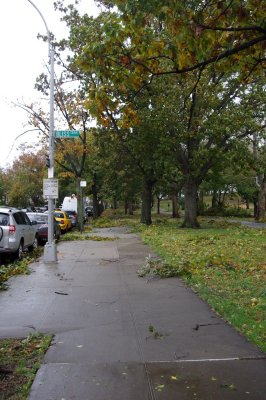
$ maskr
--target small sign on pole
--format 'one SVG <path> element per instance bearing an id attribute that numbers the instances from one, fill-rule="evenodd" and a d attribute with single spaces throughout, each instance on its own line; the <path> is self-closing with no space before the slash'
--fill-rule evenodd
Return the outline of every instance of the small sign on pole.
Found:
<path id="1" fill-rule="evenodd" d="M 86 181 L 80 181 L 80 187 L 86 187 L 87 183 Z"/>
<path id="2" fill-rule="evenodd" d="M 50 178 L 46 179 L 43 179 L 43 197 L 47 199 L 57 199 L 58 197 L 58 179 Z"/>
<path id="3" fill-rule="evenodd" d="M 80 136 L 80 131 L 74 130 L 58 130 L 54 131 L 54 137 L 57 138 L 76 138 Z"/>

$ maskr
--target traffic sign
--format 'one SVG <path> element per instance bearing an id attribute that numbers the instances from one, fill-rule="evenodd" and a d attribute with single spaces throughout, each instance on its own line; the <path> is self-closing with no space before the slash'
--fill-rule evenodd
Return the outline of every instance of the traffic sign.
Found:
<path id="1" fill-rule="evenodd" d="M 47 199 L 57 199 L 58 197 L 58 179 L 50 178 L 46 179 L 43 179 L 43 197 Z"/>
<path id="2" fill-rule="evenodd" d="M 74 130 L 57 130 L 53 132 L 55 133 L 54 134 L 55 138 L 76 138 L 80 136 L 80 131 Z"/>

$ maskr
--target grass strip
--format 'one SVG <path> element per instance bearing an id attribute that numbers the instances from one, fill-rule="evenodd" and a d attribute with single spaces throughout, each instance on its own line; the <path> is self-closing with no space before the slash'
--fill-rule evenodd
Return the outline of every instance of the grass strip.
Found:
<path id="1" fill-rule="evenodd" d="M 43 252 L 43 248 L 37 247 L 33 252 L 29 253 L 24 253 L 24 254 L 21 260 L 15 260 L 11 262 L 8 261 L 1 263 L 0 268 L 0 290 L 5 290 L 9 287 L 6 283 L 9 278 L 13 276 L 23 274 L 25 275 L 30 273 L 29 264 L 33 263 L 34 262 L 40 257 Z"/>
<path id="2" fill-rule="evenodd" d="M 31 386 L 35 376 L 39 368 L 44 355 L 50 344 L 52 339 L 52 335 L 34 334 L 22 339 L 0 339 L 0 400 L 5 400 L 9 399 L 16 400 L 27 400 Z"/>

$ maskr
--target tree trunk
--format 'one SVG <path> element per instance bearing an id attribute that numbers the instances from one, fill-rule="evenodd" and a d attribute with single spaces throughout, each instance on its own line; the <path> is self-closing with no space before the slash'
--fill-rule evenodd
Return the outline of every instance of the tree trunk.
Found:
<path id="1" fill-rule="evenodd" d="M 199 228 L 200 226 L 197 220 L 197 197 L 198 185 L 190 176 L 185 183 L 184 187 L 185 201 L 185 213 L 184 220 L 182 226 L 182 227 L 191 228 Z"/>
<path id="2" fill-rule="evenodd" d="M 203 190 L 200 190 L 198 198 L 197 210 L 197 214 L 200 215 L 202 215 L 204 212 L 204 194 Z"/>
<path id="3" fill-rule="evenodd" d="M 98 198 L 97 187 L 95 183 L 92 186 L 93 203 L 93 216 L 94 218 L 98 218 L 100 216 L 99 207 Z"/>
<path id="4" fill-rule="evenodd" d="M 263 173 L 262 175 L 258 176 L 258 180 L 259 191 L 258 195 L 257 208 L 256 212 L 255 217 L 256 220 L 260 221 L 265 219 L 265 212 L 266 192 L 266 188 L 265 177 Z"/>
<path id="5" fill-rule="evenodd" d="M 78 192 L 77 199 L 77 207 L 78 223 L 78 227 L 80 232 L 83 232 L 84 228 L 84 213 L 83 208 L 84 210 L 83 203 L 83 191 L 81 186 L 80 185 L 81 178 L 77 178 L 77 194 Z"/>
<path id="6" fill-rule="evenodd" d="M 212 208 L 214 209 L 218 207 L 218 203 L 217 192 L 218 191 L 214 190 L 212 196 Z"/>
<path id="7" fill-rule="evenodd" d="M 142 199 L 141 218 L 141 223 L 143 223 L 147 225 L 151 225 L 152 223 L 151 215 L 152 201 L 152 192 L 153 184 L 152 182 L 148 180 L 144 180 L 144 185 L 142 195 Z"/>
<path id="8" fill-rule="evenodd" d="M 172 194 L 172 218 L 178 218 L 180 217 L 179 212 L 178 197 L 176 193 L 174 194 Z"/>
<path id="9" fill-rule="evenodd" d="M 157 214 L 160 215 L 160 204 L 161 200 L 159 196 L 157 196 Z"/>
<path id="10" fill-rule="evenodd" d="M 130 200 L 128 203 L 128 209 L 129 215 L 133 215 L 133 201 Z"/>
<path id="11" fill-rule="evenodd" d="M 258 203 L 257 198 L 254 198 L 253 196 L 253 200 L 254 214 L 254 219 L 256 219 L 258 207 Z"/>
<path id="12" fill-rule="evenodd" d="M 128 213 L 128 204 L 127 200 L 125 200 L 124 205 L 124 212 L 126 216 Z"/>
<path id="13" fill-rule="evenodd" d="M 113 199 L 113 208 L 116 209 L 117 209 L 117 200 L 115 196 Z"/>
<path id="14" fill-rule="evenodd" d="M 265 216 L 265 211 L 266 193 L 266 189 L 265 174 L 261 173 L 262 174 L 258 174 L 256 182 L 259 190 L 257 202 L 256 213 L 254 212 L 255 220 L 264 220 Z M 259 151 L 258 153 L 259 143 L 257 134 L 253 134 L 253 153 L 256 160 L 259 160 Z M 255 211 L 255 207 L 254 210 Z"/>

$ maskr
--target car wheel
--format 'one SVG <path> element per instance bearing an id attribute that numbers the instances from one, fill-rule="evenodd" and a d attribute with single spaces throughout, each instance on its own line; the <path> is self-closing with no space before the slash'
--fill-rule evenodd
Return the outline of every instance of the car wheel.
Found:
<path id="1" fill-rule="evenodd" d="M 31 252 L 38 247 L 38 240 L 37 236 L 35 236 L 34 241 L 32 245 L 28 246 L 28 250 Z"/>

